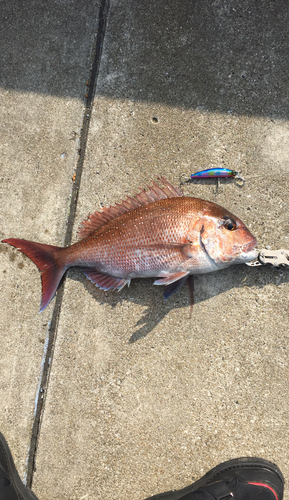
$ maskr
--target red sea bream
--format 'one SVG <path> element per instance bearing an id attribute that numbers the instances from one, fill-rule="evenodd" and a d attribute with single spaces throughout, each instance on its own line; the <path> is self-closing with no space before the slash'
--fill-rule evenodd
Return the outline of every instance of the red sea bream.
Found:
<path id="1" fill-rule="evenodd" d="M 29 257 L 37 266 L 41 273 L 42 285 L 42 298 L 40 311 L 45 309 L 53 297 L 63 275 L 69 267 L 78 266 L 93 283 L 102 289 L 122 289 L 133 278 L 142 278 L 155 277 L 155 285 L 165 285 L 165 299 L 176 292 L 189 277 L 192 304 L 193 300 L 193 275 L 220 270 L 235 264 L 240 264 L 254 260 L 258 254 L 256 250 L 257 241 L 240 219 L 224 208 L 214 203 L 196 198 L 183 196 L 181 191 L 162 178 L 162 188 L 154 182 L 148 188 L 116 205 L 91 214 L 83 223 L 79 230 L 80 241 L 66 248 L 57 247 L 14 238 L 4 239 L 2 243 L 7 243 L 15 247 Z"/>

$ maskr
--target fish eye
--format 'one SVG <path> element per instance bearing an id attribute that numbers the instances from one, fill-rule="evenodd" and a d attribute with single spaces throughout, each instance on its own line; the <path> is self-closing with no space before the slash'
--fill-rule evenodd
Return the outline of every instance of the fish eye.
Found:
<path id="1" fill-rule="evenodd" d="M 227 219 L 224 224 L 225 228 L 230 231 L 234 231 L 236 229 L 236 225 L 237 226 L 235 221 L 231 219 Z"/>

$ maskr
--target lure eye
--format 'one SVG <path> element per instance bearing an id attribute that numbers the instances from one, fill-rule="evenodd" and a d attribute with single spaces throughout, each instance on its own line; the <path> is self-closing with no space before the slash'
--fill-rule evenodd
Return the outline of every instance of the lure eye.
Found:
<path id="1" fill-rule="evenodd" d="M 225 228 L 230 231 L 234 231 L 236 228 L 236 223 L 235 221 L 231 219 L 227 219 L 224 224 Z"/>

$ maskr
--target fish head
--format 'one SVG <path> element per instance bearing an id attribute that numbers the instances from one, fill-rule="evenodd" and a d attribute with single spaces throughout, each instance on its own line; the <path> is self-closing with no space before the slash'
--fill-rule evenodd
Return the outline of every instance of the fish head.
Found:
<path id="1" fill-rule="evenodd" d="M 220 268 L 227 267 L 234 264 L 239 264 L 249 262 L 255 260 L 258 255 L 256 248 L 257 244 L 257 240 L 241 220 L 222 207 L 213 203 L 208 203 L 201 218 L 200 237 L 200 243 L 208 257 Z"/>

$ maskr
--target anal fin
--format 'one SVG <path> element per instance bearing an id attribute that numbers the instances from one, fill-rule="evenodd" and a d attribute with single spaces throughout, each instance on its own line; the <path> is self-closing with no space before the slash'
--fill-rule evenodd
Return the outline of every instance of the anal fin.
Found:
<path id="1" fill-rule="evenodd" d="M 120 291 L 126 284 L 130 285 L 130 279 L 122 278 L 118 278 L 108 275 L 101 273 L 94 269 L 86 268 L 81 269 L 89 280 L 101 289 L 106 291 L 112 289 L 117 289 Z"/>

